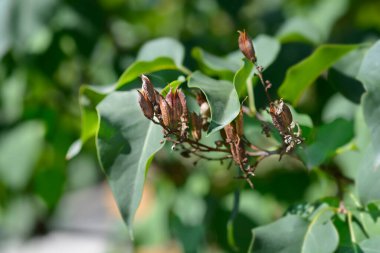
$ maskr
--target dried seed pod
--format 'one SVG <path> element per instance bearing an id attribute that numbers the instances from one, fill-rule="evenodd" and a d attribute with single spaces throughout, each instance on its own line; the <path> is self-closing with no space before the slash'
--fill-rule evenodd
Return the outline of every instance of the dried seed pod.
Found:
<path id="1" fill-rule="evenodd" d="M 239 31 L 238 30 L 239 36 L 238 42 L 240 50 L 244 55 L 247 59 L 254 63 L 257 61 L 256 54 L 255 56 L 255 51 L 253 45 L 252 40 L 247 34 L 244 29 L 244 31 L 243 32 Z"/>
<path id="2" fill-rule="evenodd" d="M 192 128 L 191 131 L 193 137 L 195 141 L 197 141 L 201 139 L 202 122 L 202 118 L 194 112 L 192 112 L 191 117 Z"/>
<path id="3" fill-rule="evenodd" d="M 154 105 L 156 102 L 156 92 L 151 82 L 147 76 L 143 75 L 141 75 L 142 83 L 142 87 L 143 93 L 145 93 L 150 102 Z"/>
<path id="4" fill-rule="evenodd" d="M 186 118 L 187 119 L 188 112 L 186 100 L 184 93 L 180 90 L 178 92 L 177 90 L 178 97 L 181 105 L 182 111 L 182 116 Z"/>
<path id="5" fill-rule="evenodd" d="M 239 137 L 243 136 L 244 132 L 243 127 L 243 116 L 242 109 L 239 114 L 235 120 L 236 132 Z"/>
<path id="6" fill-rule="evenodd" d="M 164 126 L 169 127 L 171 126 L 172 118 L 171 114 L 172 115 L 169 104 L 167 102 L 160 94 L 159 97 L 159 106 L 161 113 L 161 118 L 164 125 Z"/>
<path id="7" fill-rule="evenodd" d="M 173 112 L 172 119 L 173 117 L 173 122 L 179 123 L 181 119 L 182 111 L 182 105 L 177 91 L 170 90 L 166 97 L 166 100 L 171 108 L 172 114 Z"/>
<path id="8" fill-rule="evenodd" d="M 145 117 L 149 119 L 152 119 L 154 115 L 153 107 L 151 103 L 148 99 L 146 95 L 145 97 L 138 89 L 138 102 L 140 106 Z"/>

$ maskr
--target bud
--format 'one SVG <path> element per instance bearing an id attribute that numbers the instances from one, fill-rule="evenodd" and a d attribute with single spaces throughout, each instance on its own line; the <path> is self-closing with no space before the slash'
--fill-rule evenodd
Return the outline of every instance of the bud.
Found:
<path id="1" fill-rule="evenodd" d="M 193 112 L 192 111 L 191 118 L 192 127 L 191 132 L 193 137 L 195 141 L 197 141 L 201 139 L 202 120 L 202 118 L 195 113 Z"/>
<path id="2" fill-rule="evenodd" d="M 170 127 L 171 123 L 172 120 L 170 107 L 165 99 L 160 95 L 159 96 L 159 106 L 161 113 L 161 118 L 164 125 L 164 126 L 169 127 Z"/>
<path id="3" fill-rule="evenodd" d="M 145 93 L 150 102 L 154 105 L 156 102 L 156 92 L 152 84 L 147 76 L 143 75 L 141 75 L 142 82 L 142 87 L 143 93 Z"/>
<path id="4" fill-rule="evenodd" d="M 140 106 L 145 117 L 149 119 L 152 119 L 154 115 L 153 107 L 152 105 L 146 96 L 145 96 L 138 90 L 138 96 L 139 94 L 138 101 Z"/>
<path id="5" fill-rule="evenodd" d="M 257 61 L 256 54 L 255 56 L 255 51 L 253 45 L 252 40 L 247 34 L 244 29 L 244 32 L 238 31 L 240 35 L 239 36 L 238 42 L 240 50 L 244 55 L 247 59 L 254 63 Z"/>

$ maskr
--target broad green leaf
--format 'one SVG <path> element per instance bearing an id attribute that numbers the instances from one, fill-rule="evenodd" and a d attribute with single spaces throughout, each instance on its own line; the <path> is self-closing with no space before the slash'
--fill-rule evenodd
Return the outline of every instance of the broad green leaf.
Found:
<path id="1" fill-rule="evenodd" d="M 343 56 L 358 46 L 352 45 L 322 45 L 315 50 L 311 55 L 299 63 L 293 66 L 287 71 L 285 79 L 278 91 L 280 96 L 287 100 L 293 104 L 296 104 L 304 92 L 317 78 L 324 71 L 331 66 L 338 60 Z"/>
<path id="2" fill-rule="evenodd" d="M 284 24 L 279 30 L 277 34 L 278 39 L 283 43 L 296 42 L 302 42 L 315 44 L 320 43 L 322 39 L 317 27 L 304 17 L 295 17 L 288 20 Z"/>
<path id="3" fill-rule="evenodd" d="M 353 137 L 353 123 L 342 119 L 337 119 L 332 122 L 328 124 L 324 125 L 317 129 L 316 128 L 315 139 L 309 146 L 305 147 L 303 151 L 300 155 L 303 160 L 308 168 L 312 168 L 321 164 L 328 159 L 332 157 L 335 153 L 336 149 L 342 146 L 350 141 Z"/>
<path id="4" fill-rule="evenodd" d="M 305 234 L 301 253 L 330 253 L 334 252 L 337 247 L 339 242 L 339 238 L 338 233 L 333 224 L 331 220 L 332 213 L 328 207 L 324 207 L 319 209 L 312 219 Z"/>
<path id="5" fill-rule="evenodd" d="M 363 241 L 359 243 L 361 250 L 362 248 L 363 253 L 380 253 L 380 236 L 376 236 L 371 238 L 370 238 Z"/>
<path id="6" fill-rule="evenodd" d="M 208 102 L 210 106 L 211 116 L 211 120 L 210 125 L 208 131 L 208 135 L 219 130 L 236 118 L 240 111 L 240 104 L 239 99 L 237 93 L 233 84 L 225 80 L 216 80 L 202 74 L 201 72 L 197 71 L 192 74 L 189 79 L 188 86 L 191 88 L 200 88 L 205 95 Z"/>
<path id="7" fill-rule="evenodd" d="M 260 253 L 290 253 L 301 252 L 302 245 L 304 240 L 304 236 L 307 230 L 308 226 L 308 222 L 304 219 L 298 216 L 294 215 L 288 215 L 270 224 L 256 228 L 252 230 L 253 236 L 253 244 L 249 252 Z"/>
<path id="8" fill-rule="evenodd" d="M 161 148 L 162 132 L 160 127 L 152 123 L 147 119 L 143 115 L 137 101 L 138 96 L 136 90 L 125 92 L 114 92 L 109 94 L 97 107 L 100 121 L 97 136 L 97 147 L 99 160 L 108 180 L 122 216 L 129 228 L 130 233 L 132 236 L 132 223 L 136 210 L 139 205 L 141 199 L 145 176 L 155 153 Z"/>
<path id="9" fill-rule="evenodd" d="M 13 0 L 4 0 L 0 1 L 0 35 L 1 33 L 0 42 L 0 60 L 1 60 L 3 56 L 7 51 L 9 48 L 11 44 L 12 37 L 11 30 L 11 16 L 12 12 L 11 10 L 13 6 Z"/>
<path id="10" fill-rule="evenodd" d="M 22 190 L 27 184 L 32 174 L 34 168 L 40 156 L 44 142 L 45 129 L 41 122 L 33 121 L 29 121 L 17 126 L 8 132 L 4 132 L 0 137 L 0 180 L 12 190 Z"/>
<path id="11" fill-rule="evenodd" d="M 139 51 L 136 61 L 132 65 L 128 67 L 118 80 L 116 85 L 116 89 L 118 89 L 124 85 L 132 81 L 138 77 L 142 74 L 146 74 L 162 70 L 179 70 L 188 74 L 190 72 L 185 68 L 182 65 L 184 58 L 184 49 L 182 45 L 176 40 L 169 38 L 160 38 L 153 40 L 149 41 L 143 45 Z"/>
<path id="12" fill-rule="evenodd" d="M 116 90 L 127 84 L 131 82 L 137 78 L 142 74 L 145 74 L 154 72 L 162 70 L 174 70 L 178 69 L 177 66 L 173 60 L 173 59 L 168 58 L 164 57 L 159 57 L 154 60 L 150 61 L 137 61 L 127 68 L 126 70 L 121 76 L 117 82 L 116 86 Z"/>
<path id="13" fill-rule="evenodd" d="M 360 103 L 360 98 L 364 91 L 363 85 L 357 78 L 358 73 L 364 56 L 368 49 L 368 47 L 364 45 L 357 48 L 357 49 L 350 52 L 344 56 L 334 64 L 332 68 L 329 69 L 328 74 L 328 81 L 343 95 L 347 98 L 356 103 Z"/>

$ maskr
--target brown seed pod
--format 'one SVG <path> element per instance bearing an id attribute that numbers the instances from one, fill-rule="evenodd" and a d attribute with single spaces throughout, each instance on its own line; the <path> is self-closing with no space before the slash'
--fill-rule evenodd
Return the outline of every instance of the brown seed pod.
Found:
<path id="1" fill-rule="evenodd" d="M 159 96 L 159 105 L 161 113 L 162 123 L 163 121 L 164 126 L 169 127 L 171 126 L 172 118 L 171 114 L 172 115 L 170 107 L 166 100 L 160 95 Z"/>
<path id="2" fill-rule="evenodd" d="M 239 114 L 235 120 L 236 132 L 239 137 L 243 136 L 244 132 L 243 127 L 243 114 L 242 109 Z"/>
<path id="3" fill-rule="evenodd" d="M 239 36 L 238 42 L 240 51 L 242 52 L 247 59 L 254 63 L 257 61 L 256 54 L 255 56 L 255 51 L 253 45 L 252 40 L 247 34 L 244 29 L 244 31 L 243 32 L 239 31 L 238 30 Z"/>
<path id="4" fill-rule="evenodd" d="M 170 90 L 166 97 L 166 101 L 167 101 L 170 107 L 173 114 L 172 117 L 173 123 L 179 123 L 181 119 L 182 111 L 182 107 L 180 99 L 177 91 Z"/>
<path id="5" fill-rule="evenodd" d="M 185 117 L 187 119 L 188 112 L 187 107 L 186 99 L 184 94 L 180 89 L 178 92 L 177 90 L 178 97 L 181 105 L 182 111 L 182 117 Z"/>
<path id="6" fill-rule="evenodd" d="M 154 105 L 156 102 L 156 92 L 151 82 L 147 76 L 143 75 L 141 75 L 142 83 L 142 87 L 143 93 L 145 93 L 150 102 Z"/>
<path id="7" fill-rule="evenodd" d="M 192 112 L 191 115 L 191 119 L 192 127 L 191 132 L 194 139 L 196 141 L 200 140 L 201 138 L 202 132 L 201 134 L 202 126 L 202 118 L 194 112 Z"/>
<path id="8" fill-rule="evenodd" d="M 154 115 L 153 107 L 151 103 L 145 95 L 138 90 L 137 89 L 138 93 L 138 102 L 140 106 L 145 117 L 149 119 L 152 119 Z"/>

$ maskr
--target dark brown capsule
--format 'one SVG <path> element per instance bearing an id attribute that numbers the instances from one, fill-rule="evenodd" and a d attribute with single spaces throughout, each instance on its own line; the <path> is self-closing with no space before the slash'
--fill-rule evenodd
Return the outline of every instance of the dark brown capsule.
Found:
<path id="1" fill-rule="evenodd" d="M 252 62 L 255 63 L 257 60 L 255 52 L 253 45 L 252 40 L 247 34 L 244 29 L 244 32 L 238 31 L 239 35 L 238 44 L 239 44 L 239 48 L 240 50 L 247 59 Z"/>
<path id="2" fill-rule="evenodd" d="M 151 103 L 145 95 L 138 90 L 137 89 L 138 93 L 138 101 L 143 113 L 146 118 L 151 119 L 153 118 L 154 114 L 153 107 Z"/>
<path id="3" fill-rule="evenodd" d="M 197 141 L 201 139 L 202 132 L 202 118 L 194 112 L 193 111 L 191 115 L 191 119 L 192 127 L 191 132 L 194 140 Z"/>
<path id="4" fill-rule="evenodd" d="M 154 105 L 156 102 L 156 92 L 151 82 L 147 76 L 143 75 L 141 75 L 142 83 L 142 87 L 143 93 L 145 93 L 150 102 Z"/>
<path id="5" fill-rule="evenodd" d="M 160 94 L 158 101 L 159 99 L 159 105 L 161 113 L 161 118 L 164 125 L 164 126 L 169 127 L 171 126 L 172 118 L 171 114 L 172 115 L 169 104 L 167 102 Z"/>
<path id="6" fill-rule="evenodd" d="M 235 120 L 236 132 L 239 137 L 243 136 L 244 132 L 243 127 L 243 114 L 242 109 L 239 114 Z"/>

